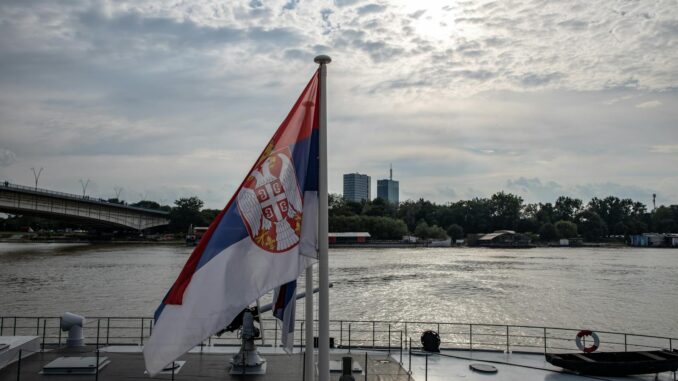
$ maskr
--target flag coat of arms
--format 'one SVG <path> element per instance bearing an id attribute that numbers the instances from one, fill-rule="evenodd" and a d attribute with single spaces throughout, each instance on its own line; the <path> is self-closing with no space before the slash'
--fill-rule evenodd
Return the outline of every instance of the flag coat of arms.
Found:
<path id="1" fill-rule="evenodd" d="M 156 311 L 153 333 L 143 350 L 147 371 L 153 376 L 180 356 L 224 328 L 245 308 L 261 296 L 282 285 L 295 281 L 303 270 L 317 260 L 318 226 L 319 145 L 319 70 L 314 75 L 223 211 L 217 216 L 192 253 L 177 279 Z"/>

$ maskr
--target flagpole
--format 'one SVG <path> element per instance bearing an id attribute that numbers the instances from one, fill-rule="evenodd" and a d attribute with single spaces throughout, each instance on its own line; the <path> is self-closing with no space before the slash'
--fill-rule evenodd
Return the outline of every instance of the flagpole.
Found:
<path id="1" fill-rule="evenodd" d="M 305 305 L 305 336 L 304 370 L 305 380 L 303 381 L 314 381 L 315 377 L 314 345 L 314 321 L 313 317 L 314 313 L 313 306 L 313 266 L 308 266 L 306 269 L 305 290 L 306 288 Z"/>
<path id="2" fill-rule="evenodd" d="M 319 55 L 313 60 L 320 65 L 320 74 L 319 87 L 320 91 L 319 140 L 319 164 L 320 169 L 319 184 L 319 219 L 318 224 L 319 258 L 318 264 L 319 280 L 319 300 L 318 353 L 318 381 L 329 381 L 329 291 L 328 240 L 328 209 L 327 164 L 327 124 L 326 91 L 326 65 L 332 61 L 328 55 Z"/>

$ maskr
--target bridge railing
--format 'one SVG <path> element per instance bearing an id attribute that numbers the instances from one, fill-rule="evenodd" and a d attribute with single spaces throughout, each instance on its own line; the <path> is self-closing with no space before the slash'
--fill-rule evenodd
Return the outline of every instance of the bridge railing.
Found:
<path id="1" fill-rule="evenodd" d="M 158 214 L 169 215 L 169 212 L 158 210 L 131 206 L 124 204 L 113 203 L 101 198 L 97 198 L 84 195 L 79 195 L 40 188 L 27 186 L 11 183 L 7 181 L 0 182 L 0 188 L 4 188 L 18 190 L 41 195 L 56 196 L 60 198 L 64 198 L 79 201 L 84 201 L 90 203 L 96 203 L 114 207 L 136 210 L 143 212 L 148 212 Z"/>

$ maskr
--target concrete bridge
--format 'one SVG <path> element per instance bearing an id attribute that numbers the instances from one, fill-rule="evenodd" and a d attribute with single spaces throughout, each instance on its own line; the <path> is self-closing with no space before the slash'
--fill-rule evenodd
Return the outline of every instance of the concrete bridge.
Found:
<path id="1" fill-rule="evenodd" d="M 74 219 L 90 224 L 123 227 L 141 230 L 169 224 L 169 212 L 134 207 L 108 202 L 102 199 L 93 198 L 43 189 L 23 186 L 5 182 L 0 182 L 0 212 L 14 214 L 44 216 L 45 217 L 54 216 L 67 219 Z"/>

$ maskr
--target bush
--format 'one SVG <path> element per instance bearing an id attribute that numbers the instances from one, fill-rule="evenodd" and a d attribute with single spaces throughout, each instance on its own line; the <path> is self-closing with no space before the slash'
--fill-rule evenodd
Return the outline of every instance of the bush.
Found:
<path id="1" fill-rule="evenodd" d="M 554 240 L 558 238 L 558 233 L 555 226 L 551 223 L 546 223 L 541 226 L 539 232 L 541 240 L 546 241 L 550 241 Z"/>
<path id="2" fill-rule="evenodd" d="M 555 225 L 557 232 L 559 238 L 573 238 L 577 237 L 577 225 L 571 221 L 559 220 Z"/>

